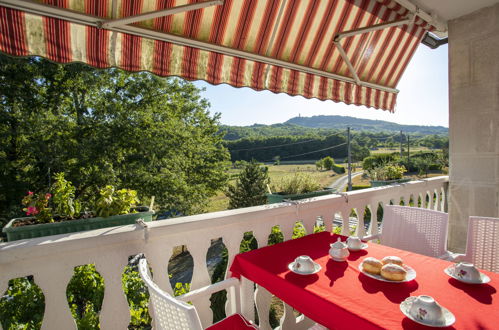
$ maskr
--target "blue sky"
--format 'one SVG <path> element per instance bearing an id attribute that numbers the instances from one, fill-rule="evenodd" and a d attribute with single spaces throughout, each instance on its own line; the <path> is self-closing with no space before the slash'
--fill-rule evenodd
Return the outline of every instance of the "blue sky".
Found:
<path id="1" fill-rule="evenodd" d="M 424 45 L 420 45 L 396 88 L 400 89 L 395 113 L 329 101 L 320 101 L 316 99 L 306 99 L 300 96 L 290 96 L 286 94 L 277 94 L 267 91 L 256 92 L 248 88 L 235 88 L 225 84 L 215 86 L 199 80 L 194 85 L 207 90 L 201 94 L 211 102 L 211 112 L 221 112 L 221 124 L 245 126 L 256 123 L 263 124 L 281 123 L 295 116 L 332 115 L 339 115 L 390 121 L 402 124 L 433 125 L 448 126 L 448 48 L 446 44 L 433 51 Z"/>

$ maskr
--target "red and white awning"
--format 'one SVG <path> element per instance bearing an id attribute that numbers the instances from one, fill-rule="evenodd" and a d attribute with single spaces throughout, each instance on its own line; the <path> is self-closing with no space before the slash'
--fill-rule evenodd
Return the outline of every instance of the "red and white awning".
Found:
<path id="1" fill-rule="evenodd" d="M 0 0 L 0 51 L 13 56 L 38 55 L 59 63 L 79 61 L 98 68 L 117 67 L 130 71 L 149 71 L 160 76 L 179 76 L 189 80 L 204 80 L 213 84 L 225 83 L 237 87 L 247 86 L 256 90 L 266 89 L 274 92 L 366 106 L 393 111 L 395 106 L 397 92 L 395 88 L 424 34 L 433 27 L 422 19 L 419 11 L 411 12 L 393 0 L 219 0 L 207 1 L 185 0 Z"/>

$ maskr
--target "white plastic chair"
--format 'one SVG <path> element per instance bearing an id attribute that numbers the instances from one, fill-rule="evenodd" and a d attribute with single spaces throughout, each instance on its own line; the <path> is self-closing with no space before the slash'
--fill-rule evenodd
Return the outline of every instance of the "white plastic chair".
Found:
<path id="1" fill-rule="evenodd" d="M 404 206 L 385 205 L 383 212 L 382 233 L 363 238 L 366 240 L 380 239 L 380 244 L 429 256 L 443 259 L 452 260 L 454 256 L 447 249 L 448 214 L 443 212 L 421 208 Z"/>
<path id="2" fill-rule="evenodd" d="M 472 263 L 477 267 L 486 270 L 499 273 L 499 218 L 471 216 L 469 218 L 467 237 L 466 253 L 458 259 Z"/>
<path id="3" fill-rule="evenodd" d="M 198 289 L 177 297 L 173 297 L 159 288 L 152 280 L 148 268 L 146 259 L 144 258 L 139 261 L 139 273 L 149 290 L 151 312 L 154 322 L 154 329 L 169 330 L 203 330 L 197 311 L 195 307 L 186 302 L 202 296 L 207 296 L 219 291 L 230 288 L 233 294 L 236 312 L 240 311 L 239 281 L 233 278 L 218 282 L 215 284 Z M 257 329 L 259 328 L 249 322 L 241 315 L 237 313 L 213 325 L 218 329 Z"/>

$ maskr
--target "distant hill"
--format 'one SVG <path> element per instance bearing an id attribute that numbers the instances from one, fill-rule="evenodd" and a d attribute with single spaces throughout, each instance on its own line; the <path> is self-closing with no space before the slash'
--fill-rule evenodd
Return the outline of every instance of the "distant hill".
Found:
<path id="1" fill-rule="evenodd" d="M 349 126 L 354 130 L 360 131 L 383 132 L 391 131 L 395 132 L 402 131 L 405 133 L 427 135 L 434 135 L 432 134 L 444 135 L 448 135 L 448 128 L 440 126 L 402 125 L 386 121 L 365 119 L 343 116 L 329 115 L 331 116 L 320 115 L 322 116 L 302 117 L 295 117 L 288 120 L 283 124 L 292 124 L 304 127 L 328 129 L 345 129 Z"/>

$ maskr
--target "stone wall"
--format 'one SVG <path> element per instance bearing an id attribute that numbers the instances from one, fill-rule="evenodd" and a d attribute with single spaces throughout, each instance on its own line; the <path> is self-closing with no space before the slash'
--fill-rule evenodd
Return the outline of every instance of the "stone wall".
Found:
<path id="1" fill-rule="evenodd" d="M 468 216 L 473 215 L 495 217 L 499 217 L 499 37 L 499 3 L 491 7 L 482 9 L 449 22 L 449 102 L 450 166 L 449 207 L 450 223 L 449 248 L 456 251 L 465 251 Z"/>

